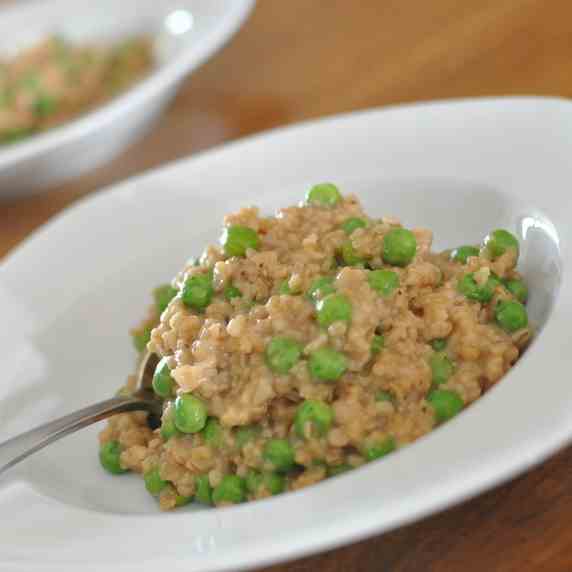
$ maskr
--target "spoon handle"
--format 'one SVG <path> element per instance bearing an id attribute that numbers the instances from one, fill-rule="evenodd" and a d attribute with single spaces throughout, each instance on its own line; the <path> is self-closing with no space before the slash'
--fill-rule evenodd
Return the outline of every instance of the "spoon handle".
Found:
<path id="1" fill-rule="evenodd" d="M 77 411 L 41 425 L 31 430 L 0 443 L 0 475 L 5 471 L 28 456 L 49 444 L 69 434 L 96 422 L 118 413 L 137 410 L 151 410 L 151 404 L 147 401 L 134 397 L 115 397 L 84 408 Z"/>

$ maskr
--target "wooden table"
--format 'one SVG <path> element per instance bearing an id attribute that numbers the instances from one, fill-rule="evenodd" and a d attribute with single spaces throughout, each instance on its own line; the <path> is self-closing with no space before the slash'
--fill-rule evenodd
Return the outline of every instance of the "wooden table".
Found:
<path id="1" fill-rule="evenodd" d="M 259 0 L 258 8 L 235 40 L 187 82 L 153 133 L 108 166 L 38 197 L 0 202 L 0 257 L 38 226 L 80 196 L 141 171 L 231 139 L 268 128 L 326 114 L 407 101 L 498 94 L 549 94 L 570 95 L 572 91 L 572 2 L 568 0 Z M 266 572 L 413 572 L 572 571 L 572 448 L 515 481 L 458 507 L 400 530 L 347 547 L 297 562 L 268 568 Z M 383 504 L 383 491 L 372 492 L 372 498 Z"/>

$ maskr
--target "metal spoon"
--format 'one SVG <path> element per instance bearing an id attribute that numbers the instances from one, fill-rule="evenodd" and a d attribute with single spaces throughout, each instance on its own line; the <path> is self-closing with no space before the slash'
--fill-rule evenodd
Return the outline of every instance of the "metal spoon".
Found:
<path id="1" fill-rule="evenodd" d="M 28 456 L 49 444 L 65 436 L 96 422 L 116 414 L 131 411 L 143 410 L 149 412 L 153 415 L 160 416 L 162 409 L 162 401 L 157 397 L 152 388 L 153 373 L 158 362 L 157 356 L 147 352 L 141 362 L 137 378 L 137 389 L 131 396 L 118 396 L 84 408 L 55 420 L 44 424 L 22 434 L 14 437 L 0 444 L 0 475 L 5 471 Z"/>

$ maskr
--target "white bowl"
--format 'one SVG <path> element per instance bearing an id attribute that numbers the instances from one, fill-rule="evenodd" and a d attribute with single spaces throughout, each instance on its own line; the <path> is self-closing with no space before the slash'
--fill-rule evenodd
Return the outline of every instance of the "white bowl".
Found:
<path id="1" fill-rule="evenodd" d="M 188 258 L 219 237 L 223 215 L 243 205 L 258 204 L 266 211 L 300 201 L 311 182 L 333 180 L 347 192 L 357 192 L 371 215 L 393 214 L 409 225 L 425 225 L 435 231 L 437 248 L 475 242 L 492 229 L 503 226 L 518 234 L 523 248 L 520 265 L 530 288 L 529 315 L 540 329 L 529 350 L 501 383 L 452 421 L 392 456 L 301 491 L 231 508 L 213 509 L 190 506 L 170 514 L 161 513 L 137 476 L 108 477 L 97 464 L 96 426 L 76 434 L 35 455 L 0 480 L 0 569 L 14 571 L 103 571 L 235 571 L 308 554 L 385 531 L 456 503 L 514 476 L 560 448 L 572 437 L 572 343 L 569 333 L 572 316 L 572 256 L 571 252 L 572 104 L 559 99 L 511 98 L 426 104 L 350 114 L 256 136 L 133 179 L 78 203 L 44 227 L 18 248 L 0 265 L 0 364 L 0 441 L 39 422 L 111 395 L 133 367 L 134 353 L 126 330 L 139 319 L 150 300 L 150 288 L 169 279 Z"/>
<path id="2" fill-rule="evenodd" d="M 0 55 L 6 57 L 56 32 L 77 43 L 94 40 L 113 41 L 130 34 L 151 34 L 154 38 L 154 51 L 158 64 L 150 76 L 110 102 L 68 123 L 9 146 L 0 146 L 0 197 L 30 193 L 58 184 L 109 161 L 150 130 L 162 111 L 174 96 L 181 81 L 225 43 L 240 26 L 254 5 L 254 0 L 104 0 L 90 1 L 64 0 L 35 0 L 0 9 Z"/>

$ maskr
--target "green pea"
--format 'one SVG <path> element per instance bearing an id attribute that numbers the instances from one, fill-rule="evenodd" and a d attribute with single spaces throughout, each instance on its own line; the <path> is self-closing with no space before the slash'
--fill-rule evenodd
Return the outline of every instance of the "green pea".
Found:
<path id="1" fill-rule="evenodd" d="M 288 441 L 284 439 L 270 439 L 265 445 L 263 451 L 263 458 L 274 466 L 275 470 L 281 472 L 285 472 L 293 468 L 295 461 L 295 455 L 294 450 Z"/>
<path id="2" fill-rule="evenodd" d="M 178 430 L 184 433 L 196 433 L 202 430 L 206 423 L 207 417 L 207 408 L 201 400 L 189 394 L 178 396 L 175 402 L 175 424 Z"/>
<path id="3" fill-rule="evenodd" d="M 101 466 L 107 471 L 112 474 L 121 474 L 127 472 L 128 469 L 123 468 L 120 462 L 120 456 L 122 451 L 122 447 L 118 441 L 114 440 L 115 441 L 110 441 L 101 445 L 99 453 L 99 458 Z"/>
<path id="4" fill-rule="evenodd" d="M 34 130 L 31 128 L 25 127 L 27 128 L 21 127 L 23 128 L 16 128 L 8 129 L 0 133 L 0 143 L 5 144 L 11 143 L 15 143 L 33 134 Z"/>
<path id="5" fill-rule="evenodd" d="M 372 340 L 371 347 L 371 353 L 374 355 L 378 354 L 383 348 L 384 346 L 384 336 L 382 335 L 374 335 Z"/>
<path id="6" fill-rule="evenodd" d="M 335 288 L 333 284 L 334 280 L 332 277 L 325 276 L 315 279 L 306 294 L 307 298 L 315 302 L 326 296 L 335 292 Z"/>
<path id="7" fill-rule="evenodd" d="M 432 348 L 436 351 L 442 351 L 446 348 L 447 342 L 448 341 L 444 338 L 439 338 L 432 340 L 431 343 Z"/>
<path id="8" fill-rule="evenodd" d="M 214 418 L 210 417 L 207 421 L 202 431 L 203 437 L 206 443 L 215 448 L 220 447 L 223 443 L 224 439 L 224 435 L 223 430 L 218 420 Z"/>
<path id="9" fill-rule="evenodd" d="M 147 491 L 151 494 L 155 496 L 159 494 L 169 483 L 160 477 L 160 472 L 158 466 L 149 471 L 144 474 L 144 480 Z"/>
<path id="10" fill-rule="evenodd" d="M 383 260 L 389 264 L 402 267 L 407 266 L 413 259 L 416 253 L 417 243 L 415 236 L 411 231 L 403 228 L 396 228 L 389 231 L 385 236 L 383 240 Z"/>
<path id="11" fill-rule="evenodd" d="M 172 406 L 164 411 L 160 431 L 161 436 L 165 442 L 166 441 L 179 434 L 179 430 L 177 428 L 175 424 L 174 415 L 174 410 Z"/>
<path id="12" fill-rule="evenodd" d="M 284 476 L 277 473 L 272 472 L 270 473 L 264 473 L 263 478 L 263 484 L 268 491 L 272 495 L 280 494 L 285 490 L 286 486 L 286 480 Z"/>
<path id="13" fill-rule="evenodd" d="M 175 505 L 176 507 L 180 507 L 184 506 L 188 504 L 194 500 L 194 496 L 186 496 L 178 494 L 177 493 L 175 500 Z"/>
<path id="14" fill-rule="evenodd" d="M 288 280 L 284 280 L 284 281 L 280 283 L 278 292 L 282 295 L 288 295 L 292 294 L 291 288 L 290 288 Z"/>
<path id="15" fill-rule="evenodd" d="M 147 345 L 151 337 L 151 333 L 153 328 L 150 326 L 145 326 L 143 329 L 134 333 L 132 337 L 134 346 L 137 351 L 141 353 L 141 352 L 145 351 Z"/>
<path id="16" fill-rule="evenodd" d="M 208 475 L 204 474 L 196 477 L 195 480 L 195 499 L 199 502 L 204 504 L 211 505 L 212 503 L 212 488 L 210 484 Z"/>
<path id="17" fill-rule="evenodd" d="M 227 503 L 231 503 L 235 504 L 243 502 L 246 498 L 246 485 L 244 479 L 243 479 L 237 475 L 225 475 L 219 484 L 213 489 L 212 498 L 214 504 Z"/>
<path id="18" fill-rule="evenodd" d="M 34 102 L 33 107 L 34 112 L 36 116 L 40 118 L 44 118 L 56 112 L 58 105 L 57 100 L 53 97 L 49 95 L 45 94 L 43 95 L 39 95 Z"/>
<path id="19" fill-rule="evenodd" d="M 365 259 L 358 254 L 350 241 L 348 240 L 342 244 L 341 249 L 341 256 L 343 261 L 346 266 L 356 266 L 361 267 L 365 266 Z"/>
<path id="20" fill-rule="evenodd" d="M 430 366 L 432 374 L 432 382 L 434 386 L 438 386 L 446 382 L 450 378 L 454 371 L 454 367 L 447 355 L 443 352 L 435 352 L 430 359 Z"/>
<path id="21" fill-rule="evenodd" d="M 328 477 L 334 477 L 349 471 L 353 469 L 354 468 L 350 465 L 346 463 L 342 463 L 342 464 L 329 467 L 328 466 L 327 473 Z"/>
<path id="22" fill-rule="evenodd" d="M 322 347 L 311 354 L 309 359 L 308 366 L 311 375 L 315 378 L 321 381 L 335 381 L 339 379 L 347 369 L 347 361 L 345 356 L 341 353 L 329 347 Z"/>
<path id="23" fill-rule="evenodd" d="M 390 436 L 382 441 L 375 443 L 366 445 L 364 451 L 364 455 L 367 461 L 372 461 L 380 458 L 392 452 L 396 449 L 396 444 L 394 438 Z"/>
<path id="24" fill-rule="evenodd" d="M 367 226 L 367 222 L 364 219 L 356 217 L 346 219 L 342 224 L 341 227 L 345 233 L 349 236 L 356 230 L 359 228 L 364 228 Z"/>
<path id="25" fill-rule="evenodd" d="M 173 394 L 175 386 L 175 381 L 171 375 L 170 369 L 167 362 L 167 358 L 163 357 L 159 362 L 155 370 L 152 382 L 152 386 L 155 392 L 159 397 L 166 398 L 170 397 Z"/>
<path id="26" fill-rule="evenodd" d="M 315 400 L 306 400 L 297 408 L 294 420 L 294 427 L 297 434 L 300 438 L 308 438 L 316 435 L 322 437 L 326 435 L 330 428 L 334 419 L 334 413 L 332 408 L 325 403 Z"/>
<path id="27" fill-rule="evenodd" d="M 474 277 L 474 273 L 467 273 L 458 281 L 457 288 L 458 292 L 462 294 L 466 297 L 472 300 L 478 301 L 482 303 L 488 303 L 492 298 L 496 288 L 500 283 L 498 279 L 491 275 L 484 284 L 478 284 Z"/>
<path id="28" fill-rule="evenodd" d="M 12 102 L 13 100 L 13 94 L 7 89 L 3 89 L 5 90 L 0 91 L 0 109 L 8 107 Z"/>
<path id="29" fill-rule="evenodd" d="M 162 314 L 167 307 L 171 301 L 177 294 L 178 290 L 169 284 L 165 284 L 156 288 L 153 293 L 154 295 L 155 305 L 159 314 Z"/>
<path id="30" fill-rule="evenodd" d="M 214 293 L 211 277 L 206 274 L 190 276 L 184 283 L 182 293 L 182 302 L 188 307 L 197 310 L 202 310 L 210 304 Z"/>
<path id="31" fill-rule="evenodd" d="M 266 363 L 273 372 L 284 375 L 289 372 L 292 367 L 298 362 L 301 356 L 303 348 L 301 344 L 291 338 L 283 337 L 275 337 L 266 345 L 265 355 Z"/>
<path id="32" fill-rule="evenodd" d="M 394 403 L 395 399 L 393 395 L 389 392 L 385 390 L 380 390 L 376 392 L 375 397 L 375 401 L 378 402 L 389 402 Z"/>
<path id="33" fill-rule="evenodd" d="M 487 235 L 483 241 L 482 246 L 493 260 L 504 254 L 507 250 L 514 249 L 516 252 L 517 258 L 519 253 L 519 243 L 515 236 L 508 231 L 503 229 L 498 229 Z"/>
<path id="34" fill-rule="evenodd" d="M 342 200 L 341 194 L 336 186 L 330 183 L 322 183 L 313 186 L 306 195 L 306 201 L 308 204 L 326 207 L 332 207 Z"/>
<path id="35" fill-rule="evenodd" d="M 500 301 L 495 308 L 495 317 L 496 321 L 501 328 L 507 332 L 511 333 L 526 327 L 528 324 L 528 317 L 525 307 L 520 302 L 511 300 Z"/>
<path id="36" fill-rule="evenodd" d="M 256 494 L 258 490 L 262 485 L 263 481 L 263 477 L 261 473 L 252 469 L 248 471 L 245 479 L 247 491 L 252 494 Z"/>
<path id="37" fill-rule="evenodd" d="M 233 298 L 242 297 L 242 294 L 240 290 L 236 287 L 232 285 L 227 285 L 224 289 L 223 294 L 225 298 L 225 299 L 229 301 L 233 299 Z"/>
<path id="38" fill-rule="evenodd" d="M 528 296 L 528 289 L 526 285 L 522 280 L 516 279 L 511 279 L 504 282 L 508 291 L 520 302 L 524 304 L 527 300 Z"/>
<path id="39" fill-rule="evenodd" d="M 465 265 L 470 257 L 479 257 L 479 249 L 474 246 L 462 246 L 457 248 L 452 251 L 450 257 L 452 261 L 458 262 Z"/>
<path id="40" fill-rule="evenodd" d="M 236 428 L 235 439 L 235 445 L 240 449 L 244 447 L 248 443 L 252 441 L 257 438 L 261 431 L 261 427 L 254 425 L 248 425 Z"/>
<path id="41" fill-rule="evenodd" d="M 399 287 L 400 282 L 398 274 L 393 271 L 382 269 L 375 270 L 368 273 L 368 282 L 371 288 L 375 290 L 379 294 L 384 297 L 388 297 L 393 293 L 395 289 Z"/>
<path id="42" fill-rule="evenodd" d="M 221 240 L 224 252 L 229 257 L 244 257 L 248 249 L 258 250 L 260 244 L 260 240 L 256 231 L 246 226 L 234 225 L 224 229 L 222 238 Z"/>
<path id="43" fill-rule="evenodd" d="M 455 391 L 449 390 L 438 390 L 440 389 L 430 392 L 427 398 L 428 403 L 432 406 L 437 423 L 442 423 L 447 421 L 457 415 L 462 410 L 464 403 L 462 399 Z"/>
<path id="44" fill-rule="evenodd" d="M 257 494 L 257 493 L 261 487 L 266 488 L 271 495 L 281 494 L 285 489 L 286 484 L 284 476 L 277 473 L 271 472 L 260 473 L 251 469 L 246 476 L 246 489 L 253 495 Z"/>
<path id="45" fill-rule="evenodd" d="M 352 305 L 348 298 L 342 294 L 331 294 L 326 297 L 318 301 L 316 306 L 318 323 L 321 327 L 326 328 L 332 324 L 339 321 L 346 322 L 350 322 L 352 314 Z"/>
<path id="46" fill-rule="evenodd" d="M 34 70 L 26 73 L 19 81 L 18 86 L 25 90 L 34 92 L 40 90 L 40 83 L 38 74 Z"/>

